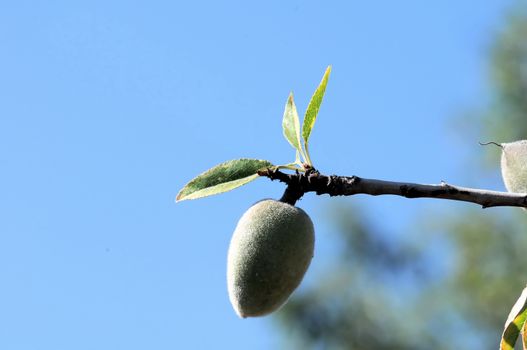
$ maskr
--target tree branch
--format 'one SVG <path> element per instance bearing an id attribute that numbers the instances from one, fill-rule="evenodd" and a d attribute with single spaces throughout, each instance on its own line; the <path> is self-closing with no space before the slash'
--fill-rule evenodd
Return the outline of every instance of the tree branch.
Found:
<path id="1" fill-rule="evenodd" d="M 463 201 L 478 204 L 484 208 L 500 206 L 510 206 L 527 208 L 527 194 L 485 190 L 454 186 L 444 182 L 434 185 L 387 181 L 372 179 L 361 178 L 357 176 L 341 176 L 333 175 L 329 176 L 323 175 L 314 169 L 309 169 L 304 173 L 287 174 L 275 169 L 270 168 L 257 172 L 261 176 L 265 176 L 273 180 L 278 180 L 287 184 L 284 194 L 280 200 L 293 205 L 307 192 L 314 192 L 318 195 L 327 194 L 331 196 L 348 196 L 357 194 L 380 195 L 396 195 L 408 198 L 433 198 Z"/>

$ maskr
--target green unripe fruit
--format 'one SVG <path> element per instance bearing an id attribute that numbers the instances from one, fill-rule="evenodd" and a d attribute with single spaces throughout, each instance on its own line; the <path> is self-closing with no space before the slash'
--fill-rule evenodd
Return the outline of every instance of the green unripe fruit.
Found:
<path id="1" fill-rule="evenodd" d="M 502 176 L 506 187 L 509 192 L 522 193 L 527 193 L 527 139 L 510 143 L 501 143 L 502 150 L 501 165 Z"/>
<path id="2" fill-rule="evenodd" d="M 312 221 L 303 210 L 286 203 L 274 200 L 263 200 L 255 204 L 245 212 L 239 221 L 232 237 L 228 253 L 227 272 L 227 278 L 229 297 L 235 311 L 241 317 L 262 316 L 274 311 L 284 304 L 290 295 L 299 285 L 312 259 L 314 250 L 314 229 Z"/>

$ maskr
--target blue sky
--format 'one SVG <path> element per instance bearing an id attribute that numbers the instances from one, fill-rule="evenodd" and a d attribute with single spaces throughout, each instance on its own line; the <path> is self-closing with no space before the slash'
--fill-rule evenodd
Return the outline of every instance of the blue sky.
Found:
<path id="1" fill-rule="evenodd" d="M 174 204 L 175 194 L 189 179 L 219 162 L 242 157 L 267 159 L 278 164 L 292 161 L 295 153 L 281 135 L 281 119 L 287 95 L 293 89 L 298 107 L 302 113 L 327 64 L 334 67 L 310 145 L 313 162 L 322 172 L 395 180 L 433 183 L 442 180 L 473 187 L 463 167 L 464 155 L 472 150 L 460 151 L 460 145 L 477 145 L 477 140 L 462 140 L 452 132 L 452 116 L 485 100 L 487 92 L 487 55 L 492 36 L 499 29 L 511 1 L 380 2 L 348 1 L 295 1 L 254 4 L 234 1 L 214 2 L 142 1 L 36 2 L 22 1 L 0 4 L 0 160 L 2 165 L 0 207 L 0 349 L 186 349 L 190 348 L 267 349 L 280 344 L 270 318 L 239 320 L 229 304 L 225 282 L 226 256 L 231 233 L 243 212 L 258 199 L 281 196 L 282 185 L 261 179 L 245 187 L 220 196 Z M 409 201 L 402 198 L 344 198 L 339 200 L 366 207 L 396 229 L 402 227 L 422 210 L 440 210 L 448 206 L 438 201 Z M 308 195 L 298 204 L 312 216 L 317 232 L 317 253 L 307 277 L 312 279 L 328 257 L 330 224 L 324 211 L 333 199 Z"/>

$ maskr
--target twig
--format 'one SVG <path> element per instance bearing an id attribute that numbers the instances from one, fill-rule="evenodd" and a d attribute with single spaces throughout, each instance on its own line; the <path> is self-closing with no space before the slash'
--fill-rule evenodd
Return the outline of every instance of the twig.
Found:
<path id="1" fill-rule="evenodd" d="M 323 175 L 314 169 L 310 169 L 304 173 L 287 174 L 275 169 L 268 169 L 257 172 L 261 176 L 265 176 L 273 180 L 278 180 L 288 185 L 281 200 L 294 205 L 306 192 L 314 192 L 319 195 L 326 194 L 333 196 L 348 196 L 357 194 L 380 195 L 396 195 L 408 198 L 433 198 L 463 201 L 478 204 L 484 208 L 502 206 L 510 206 L 527 208 L 527 194 L 503 192 L 469 188 L 450 185 L 445 182 L 430 185 L 402 182 L 398 182 L 361 178 L 357 176 L 341 176 L 333 175 L 329 176 Z"/>

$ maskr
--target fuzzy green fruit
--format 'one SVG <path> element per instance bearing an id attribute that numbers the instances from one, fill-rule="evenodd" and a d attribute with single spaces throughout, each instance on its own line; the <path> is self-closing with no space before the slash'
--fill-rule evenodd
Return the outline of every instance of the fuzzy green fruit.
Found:
<path id="1" fill-rule="evenodd" d="M 523 140 L 514 142 L 501 144 L 502 149 L 501 166 L 502 176 L 506 187 L 509 192 L 522 193 L 527 193 L 527 140 Z"/>
<path id="2" fill-rule="evenodd" d="M 274 200 L 263 200 L 255 204 L 245 212 L 239 221 L 235 230 L 229 247 L 227 267 L 227 278 L 229 297 L 235 311 L 241 317 L 262 316 L 274 311 L 284 304 L 292 292 L 297 288 L 309 266 L 314 253 L 314 229 L 312 221 L 303 210 L 286 203 Z"/>

